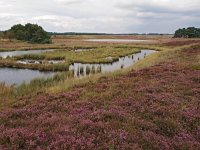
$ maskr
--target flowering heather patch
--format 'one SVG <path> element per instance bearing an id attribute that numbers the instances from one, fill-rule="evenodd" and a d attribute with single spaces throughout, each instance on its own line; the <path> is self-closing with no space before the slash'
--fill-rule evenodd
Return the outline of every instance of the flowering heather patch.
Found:
<path id="1" fill-rule="evenodd" d="M 32 103 L 22 104 L 23 97 L 11 107 L 0 111 L 0 149 L 121 149 L 164 149 L 168 150 L 179 149 L 200 149 L 200 86 L 199 82 L 200 74 L 200 70 L 194 70 L 189 64 L 185 65 L 175 61 L 168 62 L 164 63 L 145 69 L 137 71 L 132 71 L 126 75 L 113 78 L 103 77 L 96 83 L 87 84 L 83 86 L 76 86 L 71 91 L 62 93 L 56 95 L 52 94 L 40 95 L 34 98 Z M 194 53 L 200 53 L 196 49 Z M 26 96 L 23 101 L 27 101 Z M 182 54 L 186 54 L 185 50 Z"/>

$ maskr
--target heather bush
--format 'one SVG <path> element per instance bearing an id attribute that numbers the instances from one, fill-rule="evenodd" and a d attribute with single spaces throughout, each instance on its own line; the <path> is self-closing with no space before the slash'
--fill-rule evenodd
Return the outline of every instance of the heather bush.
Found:
<path id="1" fill-rule="evenodd" d="M 200 98 L 198 79 L 200 72 L 193 69 L 190 65 L 180 64 L 176 62 L 167 62 L 144 69 L 135 71 L 133 70 L 126 75 L 107 77 L 102 77 L 96 82 L 90 82 L 86 84 L 77 85 L 68 91 L 57 93 L 38 93 L 36 97 L 27 96 L 17 97 L 15 102 L 11 107 L 0 110 L 0 148 L 15 149 L 117 149 L 121 150 L 132 149 L 154 149 L 169 150 L 178 149 L 176 150 L 189 149 L 196 150 L 200 149 L 200 121 L 199 96 Z"/>

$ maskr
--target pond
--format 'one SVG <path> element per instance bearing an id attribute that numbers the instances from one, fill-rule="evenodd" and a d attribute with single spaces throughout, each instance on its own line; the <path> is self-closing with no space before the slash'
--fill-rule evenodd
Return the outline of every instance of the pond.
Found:
<path id="1" fill-rule="evenodd" d="M 36 78 L 45 78 L 52 77 L 56 74 L 53 72 L 43 72 L 36 70 L 22 69 L 6 68 L 0 68 L 0 82 L 3 83 L 7 84 L 8 85 L 12 85 L 14 84 L 19 85 L 23 83 L 23 82 L 28 83 L 32 80 Z"/>
<path id="2" fill-rule="evenodd" d="M 149 40 L 143 40 L 129 39 L 88 39 L 84 41 L 93 42 L 109 42 L 113 43 L 112 42 L 116 43 L 120 42 L 118 43 L 137 43 L 151 41 Z"/>
<path id="3" fill-rule="evenodd" d="M 83 77 L 97 73 L 104 73 L 111 72 L 125 68 L 129 67 L 136 63 L 138 61 L 153 53 L 157 52 L 153 50 L 141 50 L 141 52 L 133 54 L 129 56 L 121 57 L 116 61 L 112 63 L 89 64 L 79 63 L 75 63 L 71 65 L 70 64 L 69 70 L 74 72 L 74 77 Z M 0 83 L 4 83 L 8 85 L 12 85 L 14 84 L 19 85 L 23 83 L 23 82 L 28 83 L 32 80 L 36 78 L 45 78 L 52 77 L 57 73 L 55 72 L 43 72 L 36 70 L 23 69 L 9 68 L 0 68 Z M 32 60 L 28 60 L 26 61 L 21 63 L 36 63 L 35 61 L 33 62 L 28 62 Z M 104 58 L 112 61 L 113 58 L 109 56 L 109 57 Z M 53 63 L 61 63 L 59 62 L 50 62 Z"/>
<path id="4" fill-rule="evenodd" d="M 55 51 L 53 50 L 30 50 L 24 51 L 26 50 L 22 51 L 14 51 L 0 52 L 0 57 L 4 58 L 18 56 L 30 54 L 40 54 L 41 53 Z"/>
<path id="5" fill-rule="evenodd" d="M 136 63 L 138 61 L 145 58 L 147 56 L 151 54 L 157 52 L 154 50 L 141 50 L 141 52 L 140 53 L 136 53 L 129 56 L 121 57 L 116 61 L 112 63 L 106 63 L 108 64 L 103 63 L 97 64 L 89 64 L 79 63 L 75 63 L 71 65 L 70 64 L 69 70 L 74 72 L 74 77 L 82 77 L 93 74 L 98 73 L 103 73 L 112 72 L 121 69 L 129 67 Z M 108 57 L 104 59 L 108 59 L 111 60 L 112 58 L 113 57 Z"/>

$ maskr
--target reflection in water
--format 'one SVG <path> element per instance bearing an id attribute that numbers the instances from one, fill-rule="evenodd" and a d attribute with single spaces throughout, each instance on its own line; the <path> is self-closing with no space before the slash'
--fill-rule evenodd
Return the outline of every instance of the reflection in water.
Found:
<path id="1" fill-rule="evenodd" d="M 27 51 L 14 51 L 4 52 L 0 52 L 0 57 L 4 58 L 18 56 L 30 54 L 41 54 L 39 53 L 50 52 L 54 50 L 29 50 Z"/>
<path id="2" fill-rule="evenodd" d="M 93 74 L 97 73 L 101 73 L 112 72 L 116 70 L 122 69 L 131 66 L 141 59 L 145 58 L 146 56 L 156 52 L 157 51 L 151 50 L 141 50 L 141 52 L 132 55 L 119 58 L 119 60 L 115 62 L 106 64 L 90 64 L 74 63 L 72 66 L 71 64 L 69 70 L 74 71 L 74 77 L 82 77 Z M 6 84 L 10 85 L 14 84 L 19 85 L 23 83 L 23 82 L 27 83 L 36 78 L 45 78 L 52 77 L 56 74 L 53 72 L 41 72 L 37 70 L 20 69 L 8 68 L 0 68 L 0 83 L 3 82 Z M 111 57 L 108 58 L 111 59 Z"/>
<path id="3" fill-rule="evenodd" d="M 18 85 L 23 83 L 23 82 L 27 83 L 36 78 L 43 78 L 54 77 L 52 76 L 56 73 L 50 72 L 41 72 L 37 70 L 22 69 L 6 68 L 0 68 L 0 82 L 2 82 L 9 85 L 15 84 Z"/>
<path id="4" fill-rule="evenodd" d="M 141 52 L 132 55 L 119 58 L 119 60 L 115 62 L 106 64 L 101 63 L 99 64 L 92 64 L 74 63 L 72 66 L 71 64 L 69 70 L 74 71 L 74 77 L 82 77 L 93 74 L 97 73 L 101 73 L 112 72 L 121 69 L 126 68 L 131 66 L 141 59 L 143 59 L 147 56 L 151 54 L 157 52 L 154 50 L 141 50 Z"/>

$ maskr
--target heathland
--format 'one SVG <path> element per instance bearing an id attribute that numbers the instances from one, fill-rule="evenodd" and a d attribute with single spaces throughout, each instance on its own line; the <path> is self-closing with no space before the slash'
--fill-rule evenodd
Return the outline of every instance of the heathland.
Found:
<path id="1" fill-rule="evenodd" d="M 115 59 L 127 55 L 138 52 L 142 49 L 153 49 L 159 52 L 150 55 L 129 68 L 106 74 L 98 74 L 88 77 L 77 79 L 73 77 L 72 72 L 60 72 L 52 78 L 46 79 L 37 79 L 30 82 L 30 84 L 23 84 L 19 86 L 10 86 L 3 84 L 0 85 L 0 149 L 181 149 L 200 149 L 200 43 L 200 39 L 174 39 L 170 37 L 162 36 L 110 36 L 106 35 L 98 36 L 91 35 L 89 36 L 54 36 L 52 40 L 52 44 L 33 44 L 12 40 L 0 40 L 1 51 L 13 50 L 48 49 L 53 49 L 56 51 L 34 55 L 28 55 L 20 57 L 9 58 L 0 60 L 1 67 L 5 67 L 9 62 L 11 67 L 15 66 L 16 61 L 20 59 L 60 59 L 65 61 L 65 67 L 74 62 L 93 63 L 106 63 L 110 61 L 103 58 L 110 56 Z M 97 42 L 87 41 L 87 39 L 98 39 L 128 39 L 147 40 L 139 43 L 131 42 L 126 43 L 120 42 Z M 17 67 L 37 69 L 39 68 L 25 65 Z M 88 51 L 74 52 L 78 49 L 88 49 Z M 49 68 L 47 64 L 44 68 Z"/>

